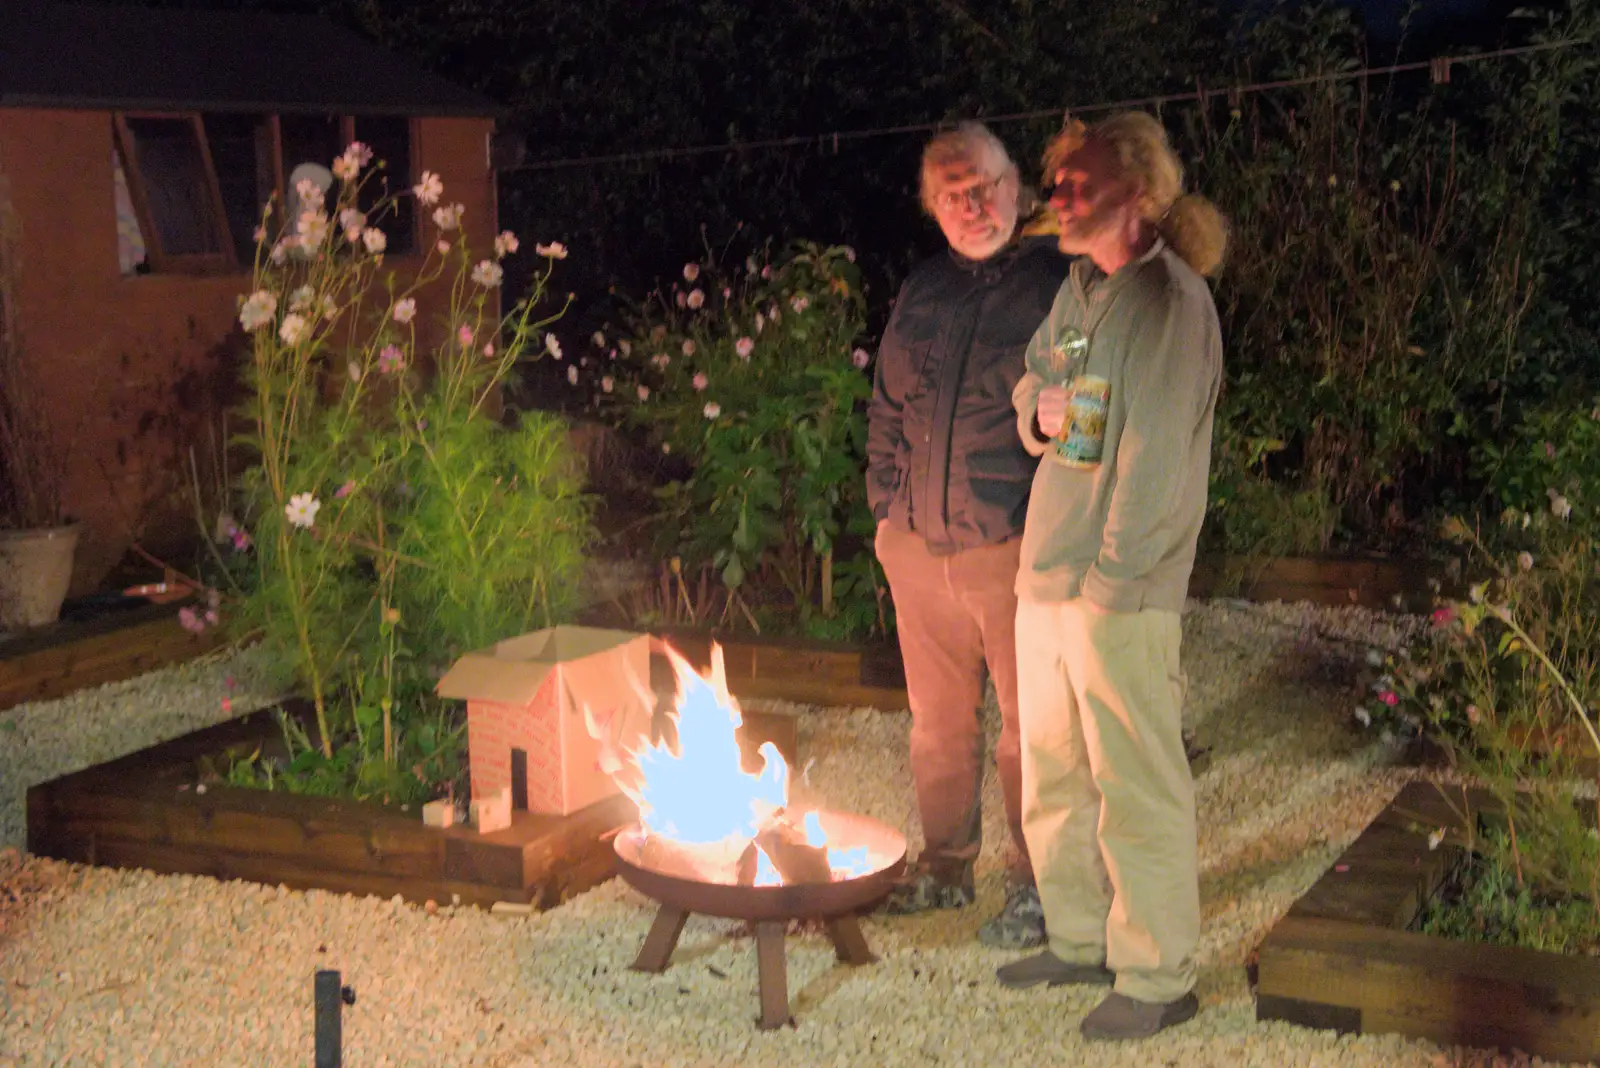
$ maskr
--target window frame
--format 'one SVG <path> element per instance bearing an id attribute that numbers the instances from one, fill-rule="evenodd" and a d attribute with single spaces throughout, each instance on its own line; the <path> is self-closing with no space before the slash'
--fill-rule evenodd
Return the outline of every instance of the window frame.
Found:
<path id="1" fill-rule="evenodd" d="M 237 269 L 238 265 L 214 163 L 200 112 L 123 111 L 113 115 L 117 143 L 129 189 L 150 260 L 151 273 L 179 273 L 202 274 L 227 272 Z M 214 236 L 221 252 L 172 254 L 165 251 L 163 237 L 151 211 L 146 180 L 139 158 L 137 144 L 128 124 L 129 119 L 150 119 L 172 121 L 187 121 L 197 141 L 213 214 Z"/>
<path id="2" fill-rule="evenodd" d="M 235 247 L 205 126 L 203 111 L 118 110 L 112 112 L 114 147 L 119 155 L 149 259 L 149 274 L 219 275 L 240 273 L 253 265 L 241 262 Z M 127 123 L 129 119 L 187 120 L 198 142 L 221 253 L 169 254 L 165 250 L 150 207 L 144 173 L 139 161 L 136 142 Z M 270 143 L 271 167 L 276 195 L 273 214 L 281 224 L 287 190 L 280 112 L 264 112 Z M 404 176 L 401 188 L 410 188 L 418 171 L 419 119 L 413 115 L 405 115 L 409 173 Z M 354 139 L 357 114 L 338 113 L 340 141 L 347 146 Z M 413 255 L 420 242 L 419 213 L 411 219 L 410 252 L 399 253 L 396 259 Z"/>

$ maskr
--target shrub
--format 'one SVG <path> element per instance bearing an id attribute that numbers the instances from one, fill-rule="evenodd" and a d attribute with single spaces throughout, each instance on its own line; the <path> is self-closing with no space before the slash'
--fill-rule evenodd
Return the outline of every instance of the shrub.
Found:
<path id="1" fill-rule="evenodd" d="M 865 403 L 870 394 L 869 354 L 856 344 L 863 328 L 865 304 L 852 250 L 801 243 L 775 262 L 761 264 L 752 256 L 740 270 L 724 270 L 714 261 L 685 265 L 682 281 L 638 307 L 599 367 L 597 401 L 620 422 L 641 429 L 684 469 L 658 493 L 657 548 L 680 574 L 709 566 L 721 581 L 723 622 L 758 630 L 776 626 L 841 637 L 887 629 L 885 585 L 867 540 L 874 526 L 865 498 Z"/>
<path id="2" fill-rule="evenodd" d="M 427 797 L 459 776 L 460 725 L 431 692 L 437 675 L 460 652 L 566 617 L 590 533 L 589 506 L 559 420 L 536 412 L 500 419 L 499 388 L 520 361 L 543 350 L 539 335 L 551 320 L 536 313 L 561 246 L 540 247 L 547 266 L 534 277 L 529 295 L 502 318 L 495 313 L 502 259 L 518 249 L 509 232 L 496 239 L 494 256 L 475 260 L 460 226 L 461 205 L 439 204 L 433 215 L 438 234 L 413 280 L 383 270 L 384 224 L 396 202 L 391 194 L 365 215 L 356 207 L 371 153 L 356 142 L 333 165 L 342 182 L 332 206 L 311 182 L 298 188 L 299 213 L 274 240 L 261 229 L 252 295 L 241 302 L 240 320 L 251 340 L 247 443 L 257 461 L 241 481 L 242 522 L 229 521 L 236 549 L 254 548 L 256 573 L 244 589 L 237 627 L 255 629 L 316 709 L 314 738 L 285 723 L 294 757 L 289 767 L 264 771 L 268 784 L 286 776 L 290 788 L 408 801 Z M 438 204 L 442 191 L 436 176 L 426 173 L 411 195 L 424 207 Z M 419 320 L 417 297 L 449 294 L 437 323 Z"/>

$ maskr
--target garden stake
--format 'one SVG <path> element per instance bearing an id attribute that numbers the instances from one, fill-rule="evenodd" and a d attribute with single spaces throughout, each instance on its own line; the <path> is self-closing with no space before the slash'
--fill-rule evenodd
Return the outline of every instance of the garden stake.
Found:
<path id="1" fill-rule="evenodd" d="M 350 986 L 341 986 L 339 971 L 320 969 L 315 974 L 314 990 L 315 1022 L 314 1026 L 315 1046 L 315 1068 L 342 1068 L 342 1004 L 355 1004 L 355 993 Z"/>

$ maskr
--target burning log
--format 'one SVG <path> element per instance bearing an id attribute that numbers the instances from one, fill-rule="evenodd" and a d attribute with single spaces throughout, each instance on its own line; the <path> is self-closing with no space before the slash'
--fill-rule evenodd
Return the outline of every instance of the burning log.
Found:
<path id="1" fill-rule="evenodd" d="M 658 834 L 648 834 L 643 837 L 639 855 L 642 866 L 675 877 L 700 882 L 750 886 L 754 882 L 757 861 L 754 842 L 748 840 L 705 844 L 680 842 Z"/>
<path id="2" fill-rule="evenodd" d="M 775 820 L 768 823 L 757 835 L 754 842 L 766 855 L 781 876 L 785 885 L 832 882 L 832 874 L 826 847 L 808 845 L 805 831 L 784 820 Z"/>

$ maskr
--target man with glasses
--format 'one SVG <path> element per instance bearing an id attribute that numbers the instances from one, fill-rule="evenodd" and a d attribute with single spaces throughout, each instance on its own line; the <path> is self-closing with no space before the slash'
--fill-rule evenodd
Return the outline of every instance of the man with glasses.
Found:
<path id="1" fill-rule="evenodd" d="M 969 123 L 934 138 L 922 153 L 921 204 L 938 224 L 950 248 L 917 266 L 898 295 L 881 345 L 869 415 L 867 494 L 878 524 L 876 550 L 892 591 L 912 714 L 911 766 L 925 846 L 887 902 L 892 914 L 965 906 L 975 900 L 974 864 L 981 847 L 980 795 L 985 763 L 981 713 L 986 673 L 994 683 L 1002 720 L 996 755 L 1010 836 L 1006 908 L 979 931 L 984 944 L 1021 949 L 1044 943 L 1044 922 L 1021 828 L 1021 791 L 1014 628 L 1020 537 L 1036 463 L 1017 439 L 1011 393 L 1025 372 L 1023 350 L 1066 276 L 1068 263 L 1051 237 L 1024 237 L 1018 221 L 1032 203 L 1003 144 L 981 124 Z"/>

